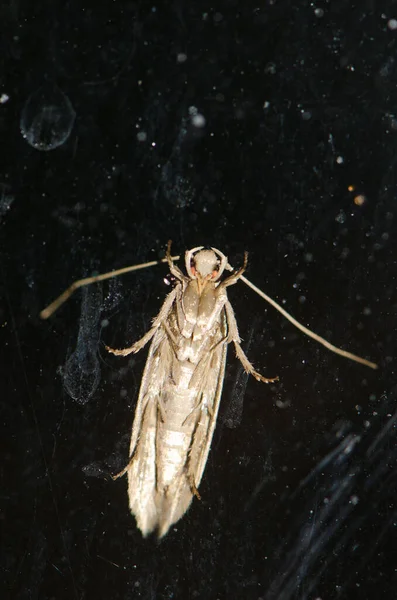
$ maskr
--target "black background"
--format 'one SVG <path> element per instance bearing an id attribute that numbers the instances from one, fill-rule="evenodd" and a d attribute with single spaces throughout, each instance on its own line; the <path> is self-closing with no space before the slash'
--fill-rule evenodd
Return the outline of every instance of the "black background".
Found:
<path id="1" fill-rule="evenodd" d="M 1 189 L 0 212 L 1 256 L 1 423 L 4 429 L 1 475 L 1 598 L 30 599 L 272 599 L 395 598 L 396 475 L 394 353 L 395 307 L 395 223 L 397 151 L 397 53 L 397 2 L 347 1 L 180 2 L 136 2 L 66 3 L 8 2 L 1 6 Z M 225 252 L 234 266 L 241 265 L 244 250 L 250 251 L 248 277 L 292 312 L 296 318 L 336 344 L 380 363 L 378 372 L 337 357 L 304 336 L 242 283 L 229 290 L 248 357 L 265 376 L 280 375 L 280 383 L 268 387 L 245 377 L 230 350 L 218 426 L 200 490 L 202 496 L 161 543 L 143 539 L 128 509 L 125 479 L 114 482 L 108 477 L 126 464 L 129 434 L 146 352 L 129 360 L 108 356 L 103 344 L 123 347 L 144 334 L 167 292 L 167 266 L 160 266 L 80 291 L 47 322 L 39 320 L 38 312 L 76 278 L 162 257 L 168 238 L 173 240 L 175 254 L 198 245 L 212 245 Z M 197 127 L 195 113 L 206 123 Z"/>

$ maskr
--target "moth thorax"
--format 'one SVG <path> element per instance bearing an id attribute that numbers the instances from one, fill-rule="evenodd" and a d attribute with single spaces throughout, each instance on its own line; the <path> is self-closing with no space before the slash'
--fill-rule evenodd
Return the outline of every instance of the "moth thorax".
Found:
<path id="1" fill-rule="evenodd" d="M 194 266 L 197 274 L 204 278 L 212 274 L 213 272 L 218 270 L 219 262 L 218 258 L 214 251 L 210 250 L 200 250 L 194 257 Z"/>

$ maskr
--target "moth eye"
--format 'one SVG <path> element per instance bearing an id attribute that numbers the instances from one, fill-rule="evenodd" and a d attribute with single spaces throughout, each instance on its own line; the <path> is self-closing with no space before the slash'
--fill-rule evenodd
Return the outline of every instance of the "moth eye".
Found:
<path id="1" fill-rule="evenodd" d="M 219 272 L 221 264 L 219 259 L 217 259 L 215 264 L 214 265 L 213 272 L 213 276 L 215 276 L 220 273 Z"/>

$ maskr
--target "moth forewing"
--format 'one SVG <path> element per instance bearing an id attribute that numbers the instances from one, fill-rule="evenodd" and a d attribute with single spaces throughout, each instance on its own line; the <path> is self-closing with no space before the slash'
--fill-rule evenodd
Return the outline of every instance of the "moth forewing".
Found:
<path id="1" fill-rule="evenodd" d="M 233 311 L 227 297 L 226 287 L 237 282 L 246 266 L 220 283 L 220 279 L 228 259 L 216 249 L 206 250 L 200 247 L 186 253 L 187 277 L 169 260 L 170 270 L 178 280 L 174 289 L 165 301 L 149 332 L 131 347 L 123 350 L 107 350 L 120 355 L 138 351 L 152 338 L 141 386 L 132 431 L 130 450 L 130 462 L 122 473 L 127 472 L 129 505 L 144 536 L 156 530 L 159 537 L 165 535 L 171 526 L 181 518 L 189 507 L 203 475 L 215 427 L 223 383 L 226 358 L 227 344 L 233 340 L 238 355 L 247 371 L 263 381 L 273 381 L 264 378 L 255 371 L 242 350 Z"/>

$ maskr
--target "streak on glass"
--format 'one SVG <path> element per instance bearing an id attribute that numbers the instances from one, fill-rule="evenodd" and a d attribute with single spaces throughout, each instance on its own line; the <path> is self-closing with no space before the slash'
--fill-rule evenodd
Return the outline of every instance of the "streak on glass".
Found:
<path id="1" fill-rule="evenodd" d="M 98 346 L 100 331 L 100 321 L 102 301 L 102 291 L 99 285 L 93 285 L 82 290 L 83 295 L 82 306 L 79 329 L 76 347 L 68 359 L 63 370 L 63 381 L 65 390 L 73 399 L 81 404 L 85 404 L 94 394 L 99 384 L 100 378 L 100 369 L 98 355 Z"/>

